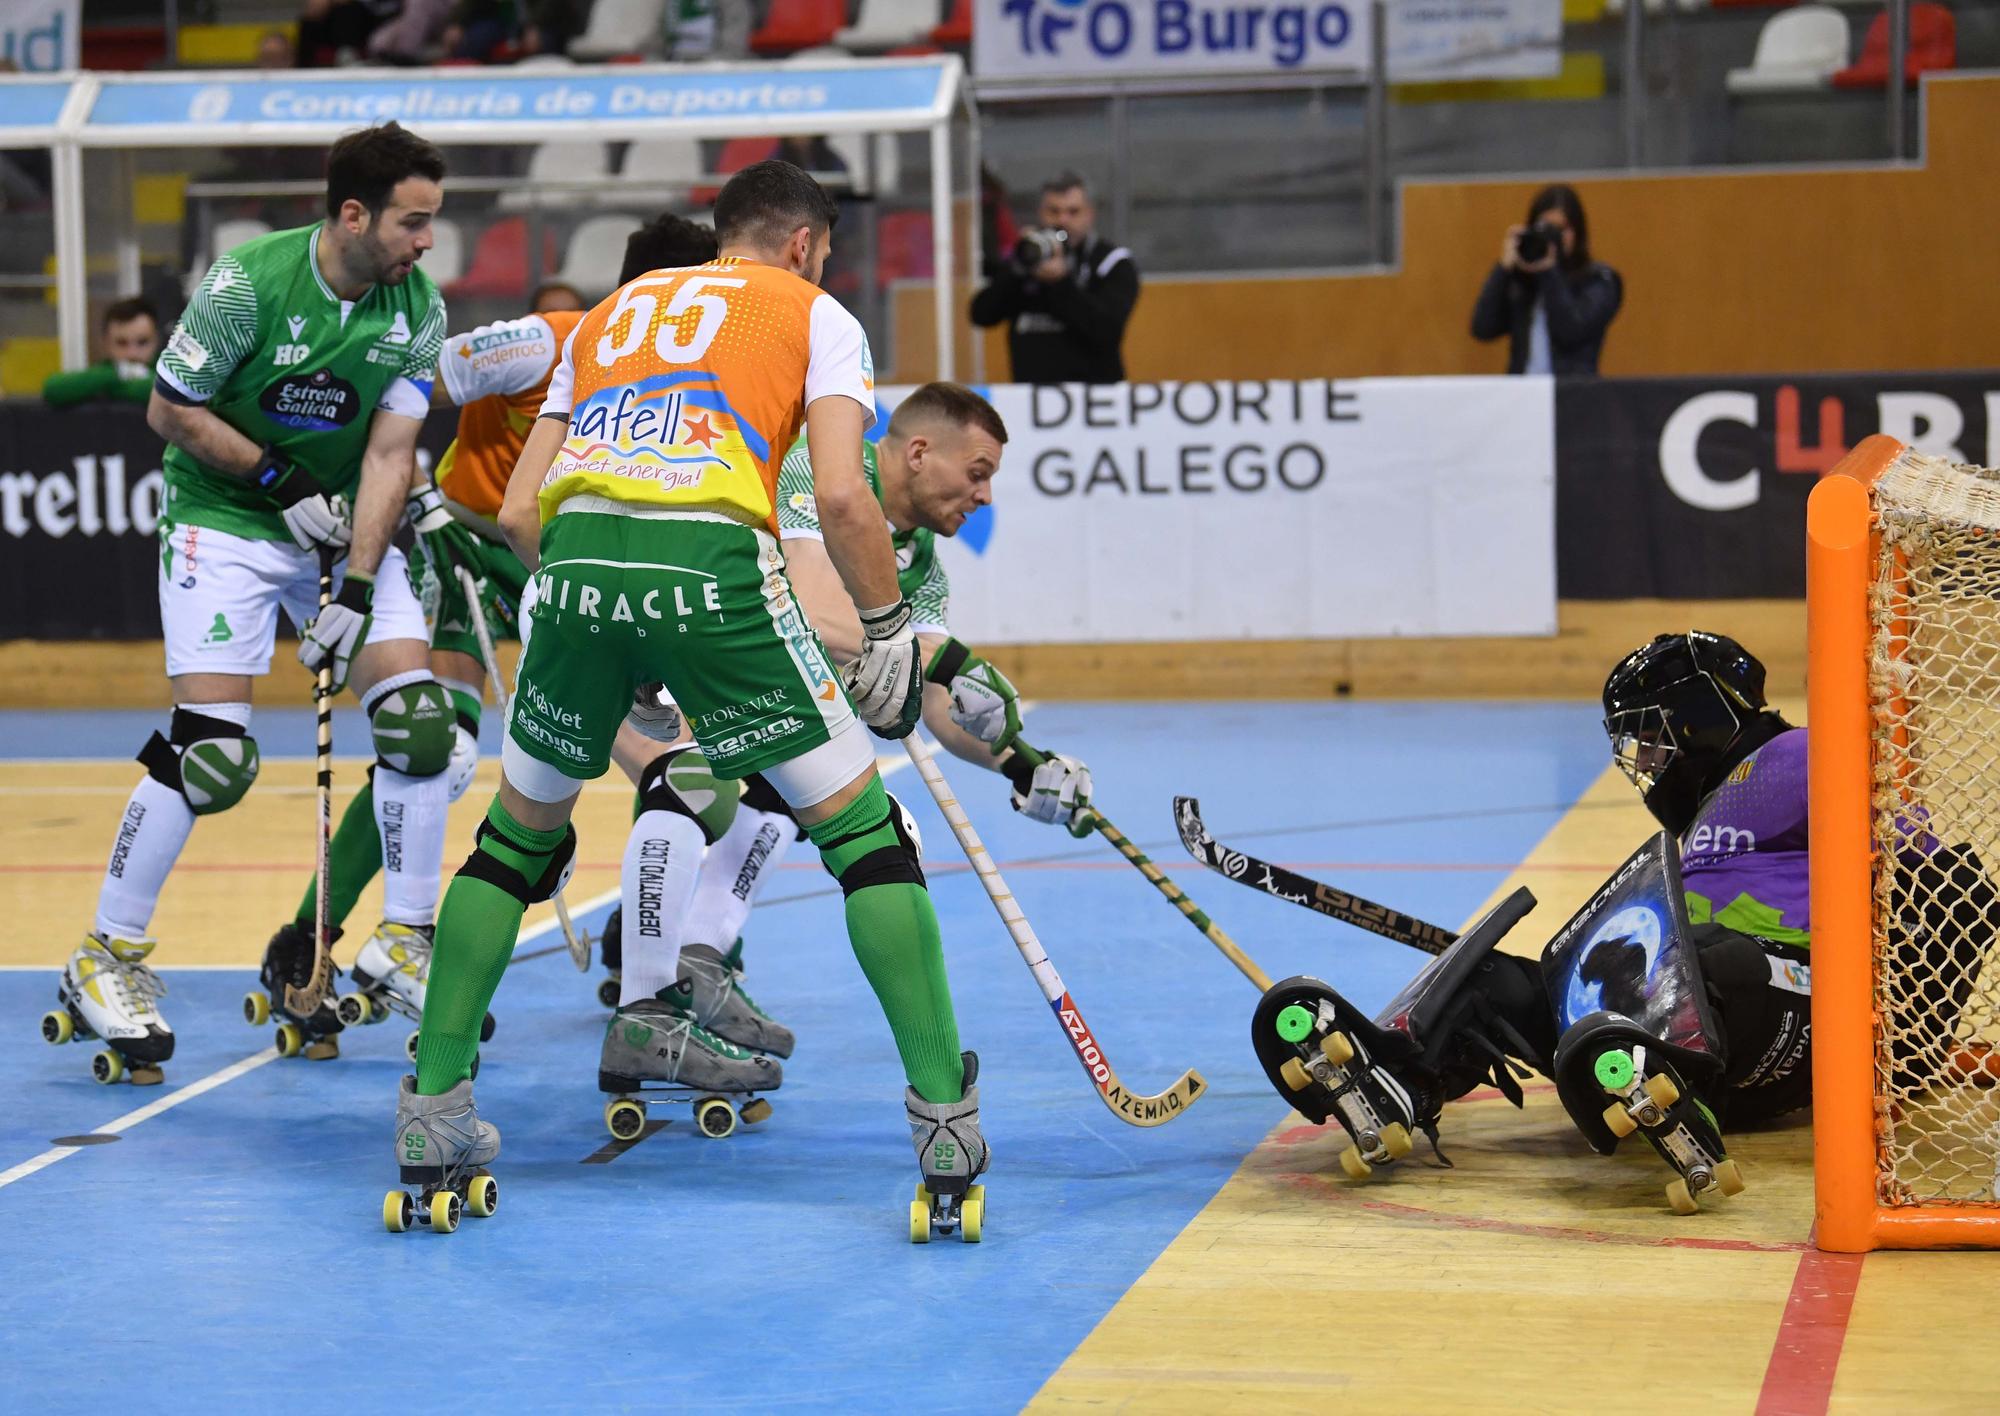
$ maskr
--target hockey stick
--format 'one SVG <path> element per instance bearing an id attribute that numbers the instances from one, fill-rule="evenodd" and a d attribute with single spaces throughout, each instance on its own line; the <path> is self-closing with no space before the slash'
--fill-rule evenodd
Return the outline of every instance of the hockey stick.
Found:
<path id="1" fill-rule="evenodd" d="M 1089 1028 L 942 773 L 920 732 L 912 731 L 903 741 L 909 756 L 1002 919 L 1010 935 L 1065 1032 L 1071 1046 L 1107 1108 L 1129 1124 L 1145 1127 L 1159 1126 L 1185 1113 L 1207 1086 L 1199 1072 L 1188 1069 L 1169 1089 L 1151 1097 L 1126 1090 Z"/>
<path id="2" fill-rule="evenodd" d="M 512 696 L 504 692 L 496 648 L 479 599 L 476 580 L 464 565 L 453 565 L 466 599 L 488 679 L 497 702 L 504 712 Z M 587 930 L 579 936 L 570 916 L 562 890 L 558 889 L 551 899 L 570 956 L 579 972 L 588 972 L 592 937 Z"/>
<path id="3" fill-rule="evenodd" d="M 284 991 L 285 1010 L 300 1021 L 310 1018 L 324 1001 L 331 987 L 332 971 L 330 911 L 330 848 L 332 829 L 332 713 L 334 658 L 330 650 L 316 672 L 314 696 L 316 720 L 316 875 L 313 971 L 304 989 L 287 982 Z M 333 548 L 322 545 L 319 551 L 319 582 L 318 611 L 322 616 L 333 600 Z"/>
<path id="4" fill-rule="evenodd" d="M 1218 843 L 1203 824 L 1197 798 L 1177 796 L 1174 800 L 1175 820 L 1184 846 L 1197 860 L 1238 883 L 1430 954 L 1442 954 L 1459 937 L 1450 930 L 1321 883 Z"/>

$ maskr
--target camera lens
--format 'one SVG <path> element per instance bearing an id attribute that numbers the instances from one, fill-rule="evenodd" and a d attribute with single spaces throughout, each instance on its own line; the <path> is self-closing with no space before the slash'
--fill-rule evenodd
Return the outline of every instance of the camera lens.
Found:
<path id="1" fill-rule="evenodd" d="M 1517 253 L 1523 262 L 1531 264 L 1539 262 L 1546 257 L 1550 248 L 1550 239 L 1545 229 L 1538 224 L 1528 228 L 1519 238 L 1516 244 Z"/>

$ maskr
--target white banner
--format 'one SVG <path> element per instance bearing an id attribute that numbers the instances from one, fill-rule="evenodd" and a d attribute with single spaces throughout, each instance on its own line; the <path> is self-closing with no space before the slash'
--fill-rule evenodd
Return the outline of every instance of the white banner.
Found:
<path id="1" fill-rule="evenodd" d="M 80 65 L 80 0 L 0 0 L 0 59 L 11 61 L 14 69 L 26 73 L 46 73 L 77 69 Z"/>
<path id="2" fill-rule="evenodd" d="M 1549 635 L 1555 633 L 1554 382 L 1536 377 L 992 387 L 987 391 L 1010 434 L 991 506 L 940 546 L 952 582 L 951 627 L 971 644 L 1419 636 Z M 908 389 L 884 389 L 881 403 L 890 410 Z"/>
<path id="3" fill-rule="evenodd" d="M 1370 0 L 1306 0 L 1272 5 L 1256 0 L 975 0 L 974 71 L 979 78 L 1125 78 L 1149 75 L 1341 71 L 1366 72 L 1370 65 Z M 1560 70 L 1562 0 L 1389 0 L 1387 51 L 1390 76 L 1398 81 L 1551 76 Z"/>

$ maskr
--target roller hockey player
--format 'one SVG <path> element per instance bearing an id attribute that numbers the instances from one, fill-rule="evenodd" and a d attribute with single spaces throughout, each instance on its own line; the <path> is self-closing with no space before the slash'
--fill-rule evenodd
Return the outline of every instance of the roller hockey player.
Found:
<path id="1" fill-rule="evenodd" d="M 860 447 L 873 407 L 871 366 L 859 324 L 813 284 L 829 249 L 834 204 L 795 166 L 766 161 L 733 176 L 714 208 L 721 257 L 698 268 L 648 273 L 593 310 L 571 336 L 502 508 L 502 528 L 536 576 L 532 624 L 503 754 L 501 786 L 469 858 L 448 889 L 439 921 L 415 1079 L 399 1097 L 395 1154 L 405 1183 L 454 1194 L 498 1145 L 473 1105 L 469 1077 L 481 1017 L 510 955 L 525 906 L 559 888 L 575 846 L 568 820 L 580 785 L 608 770 L 613 739 L 640 692 L 663 680 L 691 724 L 713 779 L 728 784 L 759 771 L 791 805 L 845 893 L 851 943 L 884 1008 L 904 1064 L 915 1141 L 942 1125 L 956 1140 L 919 1154 L 927 1185 L 963 1190 L 986 1167 L 972 1069 L 960 1054 L 936 921 L 911 839 L 877 777 L 864 723 L 887 737 L 907 735 L 920 712 L 921 664 L 888 537 L 861 472 Z M 863 615 L 867 644 L 843 685 L 795 604 L 775 535 L 777 460 L 803 422 L 814 453 L 815 486 L 829 542 Z M 781 1079 L 777 1062 L 757 1055 L 706 1096 L 682 1069 L 674 1084 L 703 1101 L 750 1093 Z M 664 1062 L 690 1034 L 670 1024 L 634 1041 Z M 695 811 L 691 779 L 672 788 Z"/>
<path id="2" fill-rule="evenodd" d="M 1338 1119 L 1354 1142 L 1341 1164 L 1354 1177 L 1409 1153 L 1413 1130 L 1436 1138 L 1442 1104 L 1485 1082 L 1521 1103 L 1509 1058 L 1550 1075 L 1571 1118 L 1601 1154 L 1639 1130 L 1678 1173 L 1667 1194 L 1676 1212 L 1692 1213 L 1705 1190 L 1734 1193 L 1743 1183 L 1722 1142 L 1721 1126 L 1755 1124 L 1804 1106 L 1810 1100 L 1806 735 L 1765 705 L 1763 666 L 1731 639 L 1696 632 L 1661 636 L 1627 656 L 1606 680 L 1604 721 L 1616 759 L 1663 827 L 1548 944 L 1539 961 L 1495 951 L 1500 937 L 1532 904 L 1527 897 L 1482 919 L 1372 1021 L 1322 982 L 1301 976 L 1274 985 L 1257 1009 L 1252 1040 L 1273 1084 L 1311 1120 Z"/>
<path id="3" fill-rule="evenodd" d="M 158 1082 L 174 1036 L 161 1014 L 148 927 L 161 890 L 197 818 L 233 808 L 257 777 L 260 752 L 251 731 L 251 680 L 268 672 L 280 606 L 302 630 L 299 658 L 311 670 L 330 659 L 336 690 L 351 683 L 369 714 L 376 748 L 375 828 L 392 848 L 385 914 L 392 925 L 429 925 L 438 889 L 451 732 L 450 701 L 427 667 L 424 619 L 402 555 L 389 544 L 411 475 L 444 330 L 444 303 L 418 267 L 442 198 L 443 160 L 432 146 L 393 123 L 346 136 L 329 152 L 326 221 L 258 238 L 222 256 L 208 272 L 159 362 L 148 422 L 167 439 L 159 592 L 174 710 L 168 735 L 155 734 L 137 756 L 147 770 L 124 811 L 90 931 L 63 973 L 63 1010 L 43 1022 L 51 1042 L 91 1034 L 110 1044 L 93 1065 L 98 1079 Z M 338 1021 L 325 1005 L 279 1029 L 280 1049 L 319 1058 L 337 1055 Z M 272 943 L 261 972 L 271 1000 L 311 977 L 311 936 Z M 329 547 L 340 559 L 334 603 L 317 615 L 318 554 Z"/>

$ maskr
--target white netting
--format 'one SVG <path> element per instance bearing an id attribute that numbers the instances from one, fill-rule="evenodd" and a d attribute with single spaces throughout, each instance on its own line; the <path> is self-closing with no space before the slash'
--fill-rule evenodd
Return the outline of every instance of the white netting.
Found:
<path id="1" fill-rule="evenodd" d="M 1964 466 L 1906 451 L 1876 482 L 1872 492 L 1880 545 L 1870 597 L 1874 855 L 1879 1198 L 1886 1205 L 1996 1201 L 1995 1175 L 2000 1161 L 2000 1051 L 1989 1054 L 1989 1040 L 2000 1040 L 2000 908 L 1987 868 L 2000 869 L 2000 471 Z"/>

